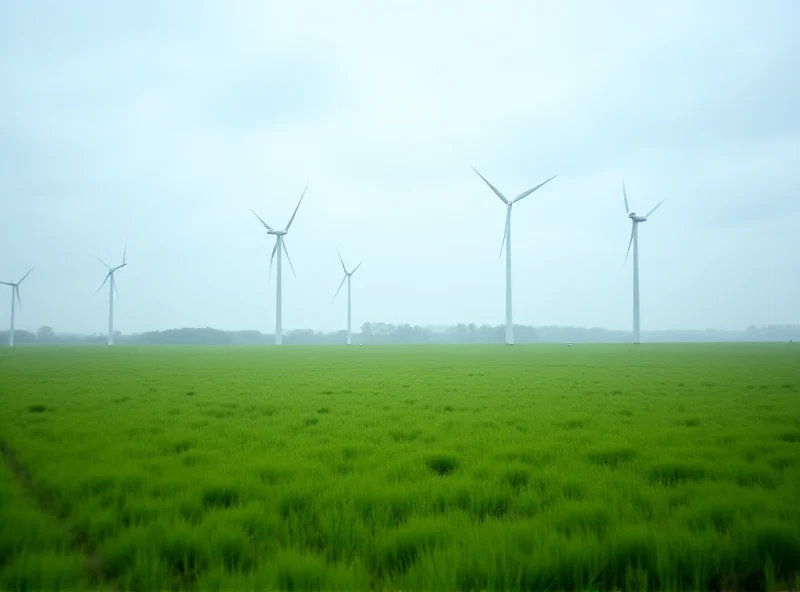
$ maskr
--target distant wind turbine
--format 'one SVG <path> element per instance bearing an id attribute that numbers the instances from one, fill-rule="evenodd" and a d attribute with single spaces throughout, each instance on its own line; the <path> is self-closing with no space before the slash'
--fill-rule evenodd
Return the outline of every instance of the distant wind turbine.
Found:
<path id="1" fill-rule="evenodd" d="M 272 264 L 277 252 L 277 271 L 276 302 L 275 345 L 282 345 L 282 301 L 281 278 L 281 256 L 283 251 L 286 250 L 286 256 L 293 273 L 296 278 L 296 274 L 283 238 L 288 232 L 290 228 L 306 192 L 308 183 L 285 229 L 281 230 L 276 230 L 271 227 L 251 209 L 251 212 L 255 215 L 265 228 L 268 234 L 276 236 L 276 242 L 271 255 L 270 264 L 270 275 L 271 277 Z"/>
<path id="2" fill-rule="evenodd" d="M 15 320 L 15 295 L 21 310 L 22 308 L 19 290 L 19 286 L 33 270 L 35 266 L 33 266 L 17 283 L 7 282 L 0 282 L 0 284 L 8 285 L 12 287 L 11 300 L 11 313 L 9 337 L 9 347 L 14 347 Z"/>
<path id="3" fill-rule="evenodd" d="M 639 264 L 638 241 L 638 227 L 639 223 L 646 222 L 653 213 L 665 200 L 661 201 L 644 216 L 640 216 L 635 213 L 630 211 L 624 181 L 623 184 L 623 193 L 626 211 L 632 222 L 632 230 L 628 247 L 626 254 L 625 263 L 630 253 L 631 245 L 633 245 L 633 319 L 634 343 L 640 343 L 640 319 L 639 296 Z"/>
<path id="4" fill-rule="evenodd" d="M 334 296 L 334 301 L 346 280 L 348 286 L 347 291 L 348 295 L 347 314 L 347 344 L 351 345 L 351 278 L 364 261 L 362 261 L 349 273 L 337 248 L 337 253 L 339 256 L 342 267 L 345 275 L 341 283 Z"/>
<path id="5" fill-rule="evenodd" d="M 505 245 L 506 255 L 506 344 L 510 345 L 514 345 L 512 311 L 511 265 L 511 216 L 513 204 L 521 200 L 537 190 L 553 179 L 555 176 L 524 192 L 509 200 L 473 167 L 473 169 L 497 196 L 507 206 L 506 220 L 503 241 L 501 245 L 500 256 L 502 256 L 503 248 Z"/>
<path id="6" fill-rule="evenodd" d="M 102 284 L 95 293 L 95 295 L 99 292 L 110 278 L 109 295 L 109 317 L 108 340 L 108 346 L 114 345 L 114 329 L 113 323 L 114 301 L 113 299 L 115 290 L 117 293 L 117 297 L 119 297 L 118 291 L 115 280 L 115 272 L 127 265 L 126 261 L 127 243 L 126 240 L 123 256 L 123 260 L 121 264 L 113 268 L 107 265 L 103 260 L 96 256 L 92 255 L 107 268 L 108 272 Z"/>

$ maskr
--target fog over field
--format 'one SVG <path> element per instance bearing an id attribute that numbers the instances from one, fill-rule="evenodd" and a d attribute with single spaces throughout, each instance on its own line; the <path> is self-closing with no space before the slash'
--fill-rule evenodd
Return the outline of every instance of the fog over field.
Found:
<path id="1" fill-rule="evenodd" d="M 35 264 L 36 268 L 22 286 L 17 329 L 92 334 L 107 331 L 108 292 L 93 295 L 106 271 L 91 255 L 117 265 L 128 239 L 128 266 L 119 273 L 115 327 L 126 334 L 183 327 L 275 331 L 275 271 L 269 283 L 269 256 L 274 243 L 249 209 L 277 228 L 286 224 L 307 182 L 311 184 L 286 241 L 298 278 L 284 261 L 283 329 L 343 330 L 347 299 L 331 300 L 342 276 L 336 246 L 350 267 L 366 260 L 353 279 L 353 323 L 499 326 L 504 320 L 503 205 L 472 170 L 470 164 L 509 197 L 559 175 L 514 208 L 514 322 L 522 325 L 584 327 L 631 331 L 632 266 L 623 262 L 631 228 L 621 196 L 624 179 L 632 209 L 642 213 L 667 200 L 640 230 L 642 329 L 738 330 L 754 325 L 800 325 L 800 200 L 800 142 L 799 3 L 791 1 L 673 2 L 358 2 L 67 2 L 41 1 L 0 3 L 0 281 L 16 281 Z M 0 328 L 7 329 L 9 290 L 0 291 Z"/>

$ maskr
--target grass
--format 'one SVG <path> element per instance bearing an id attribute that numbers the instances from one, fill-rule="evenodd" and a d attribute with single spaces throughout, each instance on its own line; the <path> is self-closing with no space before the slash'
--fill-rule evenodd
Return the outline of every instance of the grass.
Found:
<path id="1" fill-rule="evenodd" d="M 363 348 L 23 348 L 0 351 L 0 589 L 342 589 L 656 589 L 773 590 L 800 587 L 800 349 L 791 344 L 652 345 L 639 346 L 381 346 Z"/>

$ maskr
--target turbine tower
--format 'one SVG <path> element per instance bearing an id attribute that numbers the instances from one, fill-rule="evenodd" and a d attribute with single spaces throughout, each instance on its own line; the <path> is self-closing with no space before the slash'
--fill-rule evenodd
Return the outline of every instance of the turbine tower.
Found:
<path id="1" fill-rule="evenodd" d="M 265 228 L 268 234 L 276 236 L 276 242 L 271 255 L 270 264 L 270 278 L 273 262 L 277 252 L 277 265 L 276 308 L 275 339 L 275 345 L 282 345 L 282 302 L 281 279 L 281 270 L 282 252 L 286 250 L 286 256 L 295 278 L 296 274 L 283 238 L 288 232 L 290 228 L 306 192 L 308 183 L 285 229 L 281 230 L 276 230 L 271 227 L 252 210 L 251 211 L 258 219 Z"/>
<path id="2" fill-rule="evenodd" d="M 351 345 L 351 334 L 352 336 L 351 327 L 351 277 L 361 265 L 363 261 L 358 264 L 351 272 L 348 272 L 341 256 L 337 248 L 337 253 L 339 256 L 342 267 L 345 275 L 341 283 L 334 296 L 334 301 L 346 279 L 348 287 L 347 290 L 348 295 L 347 316 L 347 345 Z"/>
<path id="3" fill-rule="evenodd" d="M 11 313 L 9 337 L 9 347 L 14 347 L 15 319 L 15 295 L 21 309 L 22 308 L 19 290 L 19 286 L 35 267 L 34 265 L 17 283 L 9 282 L 0 282 L 0 284 L 8 285 L 12 287 L 11 300 Z"/>
<path id="4" fill-rule="evenodd" d="M 109 270 L 102 284 L 95 293 L 95 295 L 99 292 L 110 278 L 109 295 L 109 317 L 108 340 L 108 345 L 110 346 L 114 345 L 114 332 L 113 323 L 114 301 L 113 299 L 115 290 L 118 298 L 119 296 L 115 280 L 115 272 L 127 265 L 126 261 L 127 241 L 126 241 L 123 255 L 123 259 L 121 264 L 113 268 L 109 266 L 102 260 L 99 257 L 93 256 L 99 261 Z"/>
<path id="5" fill-rule="evenodd" d="M 639 296 L 639 264 L 638 241 L 638 225 L 643 222 L 647 221 L 649 216 L 666 200 L 661 201 L 644 216 L 640 216 L 635 213 L 630 211 L 624 181 L 623 184 L 623 193 L 626 211 L 632 222 L 632 230 L 625 260 L 626 262 L 630 253 L 631 245 L 633 246 L 633 321 L 634 343 L 640 344 L 640 319 Z"/>
<path id="6" fill-rule="evenodd" d="M 501 245 L 500 256 L 502 256 L 503 248 L 505 245 L 506 255 L 506 345 L 514 345 L 513 329 L 512 310 L 511 269 L 511 216 L 513 204 L 521 200 L 537 190 L 553 179 L 555 176 L 524 192 L 509 200 L 473 167 L 473 169 L 506 206 L 506 220 L 503 241 Z"/>

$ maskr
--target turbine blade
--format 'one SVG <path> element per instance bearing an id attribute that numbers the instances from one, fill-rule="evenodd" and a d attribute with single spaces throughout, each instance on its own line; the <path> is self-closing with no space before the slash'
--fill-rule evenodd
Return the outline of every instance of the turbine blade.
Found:
<path id="1" fill-rule="evenodd" d="M 661 204 L 663 204 L 665 200 L 663 200 L 660 202 L 651 210 L 645 215 L 645 218 L 648 218 L 655 210 L 659 208 Z"/>
<path id="2" fill-rule="evenodd" d="M 111 275 L 111 271 L 109 271 L 100 287 L 99 287 L 95 293 L 95 295 L 102 289 L 108 279 Z"/>
<path id="3" fill-rule="evenodd" d="M 288 252 L 288 249 L 286 248 L 286 244 L 281 235 L 280 239 L 282 243 L 284 251 L 293 273 L 293 274 L 296 279 L 296 274 Z"/>
<path id="4" fill-rule="evenodd" d="M 623 191 L 624 201 L 627 213 L 630 214 L 630 211 L 626 193 L 626 190 L 624 180 L 623 183 Z"/>
<path id="5" fill-rule="evenodd" d="M 268 231 L 272 231 L 273 229 L 251 209 L 250 211 L 255 215 L 262 224 Z"/>
<path id="6" fill-rule="evenodd" d="M 123 256 L 123 260 L 122 264 L 123 266 L 126 265 L 126 261 L 127 243 L 127 237 L 126 239 Z"/>
<path id="7" fill-rule="evenodd" d="M 16 295 L 20 310 L 22 310 L 21 298 L 20 297 L 19 287 L 18 283 L 15 287 L 14 285 L 14 291 Z M 12 297 L 13 299 L 13 294 Z"/>
<path id="8" fill-rule="evenodd" d="M 308 186 L 308 183 L 302 194 L 297 206 L 296 207 L 287 225 L 285 231 L 286 229 L 287 233 L 291 226 L 302 201 L 307 190 Z"/>
<path id="9" fill-rule="evenodd" d="M 637 222 L 633 222 L 632 225 L 632 230 L 629 242 L 628 249 L 626 253 L 625 262 L 626 262 L 629 255 L 631 246 L 634 238 L 635 229 Z"/>
<path id="10" fill-rule="evenodd" d="M 13 286 L 16 284 L 8 282 L 4 282 L 0 281 L 0 284 L 11 286 Z"/>
<path id="11" fill-rule="evenodd" d="M 477 175 L 478 174 L 494 193 L 506 204 L 510 203 L 501 192 L 495 187 L 484 177 L 473 167 L 470 165 Z"/>
<path id="12" fill-rule="evenodd" d="M 98 257 L 94 255 L 91 255 L 95 258 L 100 262 L 108 269 L 110 270 L 111 268 L 103 260 Z"/>
<path id="13" fill-rule="evenodd" d="M 510 203 L 514 203 L 521 200 L 525 197 L 529 195 L 537 190 L 556 177 L 555 175 L 537 186 L 524 192 L 515 197 Z"/>
<path id="14" fill-rule="evenodd" d="M 335 294 L 333 298 L 334 301 L 335 299 L 345 282 L 347 278 L 347 275 L 345 275 Z"/>
<path id="15" fill-rule="evenodd" d="M 362 260 L 351 273 L 350 275 L 353 275 L 357 270 L 363 263 L 363 260 Z"/>
<path id="16" fill-rule="evenodd" d="M 506 222 L 504 227 L 504 231 L 503 240 L 501 244 L 501 247 L 498 259 L 502 257 L 503 250 L 505 245 L 508 229 L 509 228 L 511 211 L 510 208 L 507 211 Z"/>
<path id="17" fill-rule="evenodd" d="M 35 267 L 34 265 L 17 283 L 17 285 L 21 284 L 28 276 L 33 270 Z"/>
<path id="18" fill-rule="evenodd" d="M 115 294 L 116 292 L 117 298 L 118 300 L 119 298 L 119 293 L 116 284 L 115 279 L 113 273 L 111 276 L 111 284 L 113 287 Z"/>
<path id="19" fill-rule="evenodd" d="M 278 245 L 278 240 L 280 240 L 280 237 L 277 237 L 274 248 L 273 248 L 270 260 L 270 265 L 269 276 L 268 276 L 271 280 L 271 273 L 274 260 Z"/>
<path id="20" fill-rule="evenodd" d="M 347 274 L 347 271 L 344 263 L 338 248 L 337 249 L 337 253 L 339 257 L 344 273 Z"/>

